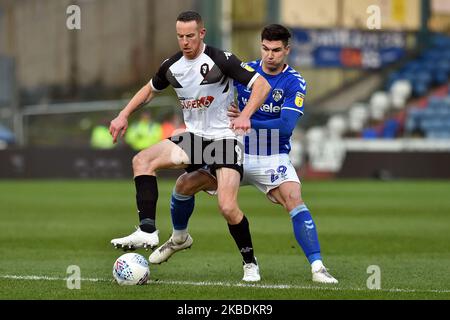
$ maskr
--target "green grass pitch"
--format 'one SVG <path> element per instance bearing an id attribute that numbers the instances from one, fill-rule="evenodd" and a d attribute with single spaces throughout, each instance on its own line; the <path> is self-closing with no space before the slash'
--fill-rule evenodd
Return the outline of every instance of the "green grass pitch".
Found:
<path id="1" fill-rule="evenodd" d="M 324 261 L 332 274 L 340 281 L 338 285 L 320 285 L 312 283 L 309 266 L 294 238 L 289 216 L 281 207 L 270 203 L 265 196 L 252 187 L 240 188 L 239 204 L 249 219 L 255 251 L 260 265 L 262 281 L 256 285 L 241 285 L 242 269 L 240 256 L 230 235 L 225 221 L 218 212 L 216 199 L 203 193 L 196 196 L 196 208 L 190 223 L 190 232 L 194 239 L 192 249 L 177 253 L 167 263 L 151 267 L 151 282 L 145 286 L 121 287 L 112 281 L 112 264 L 122 252 L 111 247 L 109 239 L 129 234 L 138 222 L 134 199 L 134 185 L 132 181 L 27 181 L 1 180 L 0 185 L 0 299 L 264 299 L 450 299 L 450 181 L 305 181 L 303 189 L 303 196 L 317 224 Z M 171 230 L 169 207 L 169 198 L 174 182 L 160 180 L 157 220 L 161 244 L 169 237 Z M 66 283 L 67 269 L 71 264 L 81 267 L 81 289 L 68 290 Z M 367 289 L 367 279 L 372 275 L 366 271 L 371 264 L 380 267 L 381 290 Z M 146 257 L 150 254 L 144 250 L 137 250 Z"/>

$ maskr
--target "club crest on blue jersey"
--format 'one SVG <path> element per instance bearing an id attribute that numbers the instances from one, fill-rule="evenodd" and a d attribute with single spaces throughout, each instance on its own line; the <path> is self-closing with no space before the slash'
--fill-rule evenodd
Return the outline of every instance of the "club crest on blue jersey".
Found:
<path id="1" fill-rule="evenodd" d="M 274 89 L 272 92 L 272 96 L 276 103 L 277 102 L 282 99 L 283 93 L 284 93 L 282 89 Z"/>

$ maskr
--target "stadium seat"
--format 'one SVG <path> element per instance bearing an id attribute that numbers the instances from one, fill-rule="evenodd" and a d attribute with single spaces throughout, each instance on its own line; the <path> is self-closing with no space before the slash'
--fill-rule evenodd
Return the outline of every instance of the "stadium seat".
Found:
<path id="1" fill-rule="evenodd" d="M 397 80 L 397 81 L 393 83 L 392 87 L 390 89 L 390 93 L 392 97 L 399 96 L 403 97 L 403 98 L 407 99 L 411 96 L 412 90 L 412 86 L 410 81 L 406 80 Z"/>
<path id="2" fill-rule="evenodd" d="M 416 80 L 413 85 L 413 94 L 415 97 L 419 97 L 425 95 L 427 92 L 429 88 L 429 82 L 426 81 Z"/>
<path id="3" fill-rule="evenodd" d="M 320 143 L 324 141 L 326 134 L 325 135 L 325 130 L 321 127 L 313 127 L 309 129 L 308 130 L 306 134 L 306 138 L 309 145 L 317 143 Z"/>
<path id="4" fill-rule="evenodd" d="M 407 134 L 411 134 L 412 133 L 416 130 L 419 129 L 418 121 L 415 121 L 415 119 L 411 117 L 408 117 L 405 122 L 404 127 L 405 127 L 405 131 Z"/>
<path id="5" fill-rule="evenodd" d="M 401 79 L 410 81 L 412 85 L 412 93 L 415 97 L 419 97 L 425 95 L 432 85 L 441 85 L 446 83 L 450 75 L 450 37 L 443 34 L 433 35 L 430 48 L 424 50 L 418 58 L 410 61 L 397 71 L 391 73 L 386 80 L 386 89 L 390 90 L 396 81 L 401 80 Z"/>
<path id="6" fill-rule="evenodd" d="M 429 98 L 428 103 L 428 107 L 434 108 L 435 107 L 439 107 L 441 103 L 444 100 L 440 97 L 435 95 L 431 95 Z"/>
<path id="7" fill-rule="evenodd" d="M 327 124 L 328 131 L 331 137 L 342 137 L 345 132 L 346 132 L 348 127 L 346 119 L 341 115 L 335 115 L 331 117 L 330 117 Z"/>
<path id="8" fill-rule="evenodd" d="M 384 91 L 378 91 L 374 93 L 373 93 L 370 99 L 370 103 L 371 107 L 385 110 L 389 108 L 390 106 L 390 98 L 388 94 Z"/>
<path id="9" fill-rule="evenodd" d="M 371 127 L 363 129 L 362 134 L 362 138 L 365 139 L 375 139 L 379 137 L 378 131 L 374 128 Z"/>
<path id="10" fill-rule="evenodd" d="M 396 137 L 397 137 L 398 133 L 399 133 L 400 125 L 399 121 L 396 119 L 390 118 L 392 119 L 387 119 L 384 123 L 384 124 L 381 135 L 383 138 L 392 139 Z"/>
<path id="11" fill-rule="evenodd" d="M 450 131 L 446 130 L 431 130 L 426 132 L 426 138 L 435 139 L 449 139 L 450 137 Z"/>
<path id="12" fill-rule="evenodd" d="M 439 85 L 446 83 L 448 79 L 448 76 L 449 72 L 446 72 L 442 70 L 438 70 L 435 75 L 434 79 L 436 84 Z"/>
<path id="13" fill-rule="evenodd" d="M 365 121 L 368 119 L 369 115 L 369 109 L 367 104 L 361 103 L 356 103 L 350 108 L 349 113 L 349 118 L 354 119 L 359 119 L 363 121 Z"/>

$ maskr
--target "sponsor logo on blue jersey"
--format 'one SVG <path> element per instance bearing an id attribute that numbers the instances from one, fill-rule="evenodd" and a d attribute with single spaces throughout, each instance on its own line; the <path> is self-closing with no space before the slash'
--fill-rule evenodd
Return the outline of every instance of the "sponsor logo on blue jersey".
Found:
<path id="1" fill-rule="evenodd" d="M 258 109 L 264 112 L 273 113 L 279 113 L 281 110 L 281 106 L 275 105 L 271 102 L 270 104 L 265 104 L 263 105 Z"/>
<path id="2" fill-rule="evenodd" d="M 281 110 L 281 106 L 279 105 L 274 105 L 273 102 L 268 103 L 270 104 L 263 104 L 259 109 L 260 111 L 270 113 L 279 113 Z M 248 99 L 244 97 L 241 97 L 241 101 L 244 106 L 248 103 Z"/>

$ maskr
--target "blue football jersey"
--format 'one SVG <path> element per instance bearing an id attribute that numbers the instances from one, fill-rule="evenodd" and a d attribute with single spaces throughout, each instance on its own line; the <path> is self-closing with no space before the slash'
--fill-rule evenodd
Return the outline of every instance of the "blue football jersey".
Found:
<path id="1" fill-rule="evenodd" d="M 252 127 L 257 133 L 245 136 L 245 153 L 250 154 L 268 155 L 279 153 L 289 153 L 291 149 L 290 142 L 291 135 L 298 119 L 304 112 L 304 107 L 303 105 L 306 93 L 306 82 L 300 74 L 288 65 L 286 65 L 282 72 L 277 75 L 270 75 L 265 73 L 262 68 L 262 60 L 257 60 L 246 64 L 247 68 L 256 70 L 262 76 L 270 83 L 272 90 L 265 102 L 251 117 L 252 123 Z M 235 82 L 238 96 L 238 105 L 241 112 L 249 100 L 251 92 L 245 85 Z M 277 129 L 278 135 L 278 140 L 276 135 L 271 129 Z"/>

